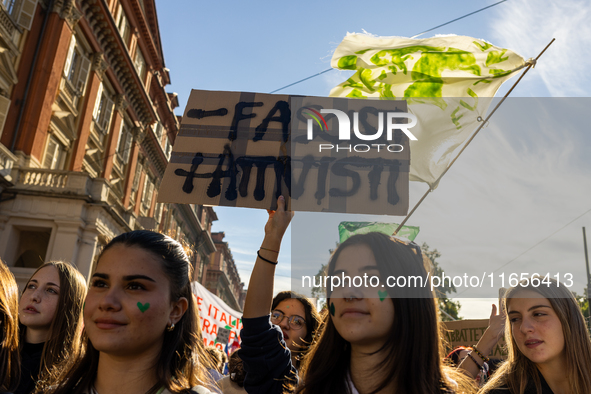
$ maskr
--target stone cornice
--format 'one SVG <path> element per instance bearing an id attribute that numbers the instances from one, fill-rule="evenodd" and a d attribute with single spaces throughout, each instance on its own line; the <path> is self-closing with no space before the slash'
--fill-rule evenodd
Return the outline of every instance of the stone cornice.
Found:
<path id="1" fill-rule="evenodd" d="M 161 56 L 157 50 L 151 30 L 148 25 L 148 22 L 145 18 L 138 0 L 131 0 L 130 2 L 134 10 L 139 26 L 139 31 L 145 42 L 150 52 L 154 67 L 157 70 L 161 70 L 163 66 L 163 62 Z"/>

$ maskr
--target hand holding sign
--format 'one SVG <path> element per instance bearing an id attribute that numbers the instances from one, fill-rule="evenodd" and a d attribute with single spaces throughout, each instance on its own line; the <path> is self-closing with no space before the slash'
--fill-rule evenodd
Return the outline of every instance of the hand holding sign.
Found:
<path id="1" fill-rule="evenodd" d="M 272 211 L 268 210 L 269 214 L 269 218 L 265 226 L 265 238 L 277 245 L 277 249 L 272 250 L 277 250 L 281 243 L 283 236 L 293 217 L 294 213 L 290 211 L 286 211 L 286 205 L 284 196 L 280 196 L 277 201 L 277 211 Z"/>

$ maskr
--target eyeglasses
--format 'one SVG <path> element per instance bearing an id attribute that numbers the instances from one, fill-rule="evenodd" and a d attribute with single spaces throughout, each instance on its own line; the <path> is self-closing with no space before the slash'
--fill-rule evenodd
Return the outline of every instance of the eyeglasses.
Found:
<path id="1" fill-rule="evenodd" d="M 303 328 L 306 324 L 306 322 L 304 318 L 298 315 L 287 316 L 280 311 L 274 310 L 271 314 L 271 322 L 276 325 L 278 325 L 282 322 L 284 318 L 288 318 L 288 323 L 291 328 L 295 330 L 299 330 Z"/>

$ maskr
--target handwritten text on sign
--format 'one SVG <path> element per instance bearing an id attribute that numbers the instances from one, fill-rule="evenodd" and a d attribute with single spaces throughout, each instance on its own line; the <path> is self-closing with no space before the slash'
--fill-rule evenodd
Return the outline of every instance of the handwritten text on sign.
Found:
<path id="1" fill-rule="evenodd" d="M 467 347 L 476 345 L 488 327 L 489 323 L 488 319 L 480 319 L 476 320 L 461 320 L 448 322 L 444 322 L 447 344 L 451 347 L 446 351 L 449 352 L 459 346 Z M 503 337 L 502 336 L 498 342 L 487 356 L 494 359 L 506 359 L 507 355 L 506 345 Z"/>
<path id="2" fill-rule="evenodd" d="M 279 194 L 287 197 L 288 207 L 293 210 L 405 215 L 408 209 L 408 172 L 410 156 L 408 145 L 408 132 L 413 123 L 412 114 L 406 114 L 406 102 L 292 96 L 237 92 L 221 92 L 192 90 L 168 167 L 159 191 L 159 201 L 258 208 L 274 208 Z M 350 130 L 348 139 L 344 141 L 339 138 Z"/>

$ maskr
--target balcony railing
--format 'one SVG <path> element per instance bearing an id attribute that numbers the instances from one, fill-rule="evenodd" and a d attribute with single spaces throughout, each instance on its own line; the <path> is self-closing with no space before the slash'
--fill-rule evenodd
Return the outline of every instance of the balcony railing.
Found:
<path id="1" fill-rule="evenodd" d="M 13 7 L 14 7 L 13 3 L 8 3 L 9 9 L 7 10 L 4 6 L 0 6 L 0 25 L 9 39 L 12 40 L 14 33 L 18 30 L 15 23 L 12 18 L 9 12 L 13 12 Z"/>
<path id="2" fill-rule="evenodd" d="M 15 189 L 44 193 L 62 194 L 70 196 L 90 197 L 94 202 L 106 202 L 109 188 L 107 182 L 101 178 L 92 179 L 87 173 L 59 170 L 32 168 L 18 168 L 16 178 Z"/>

